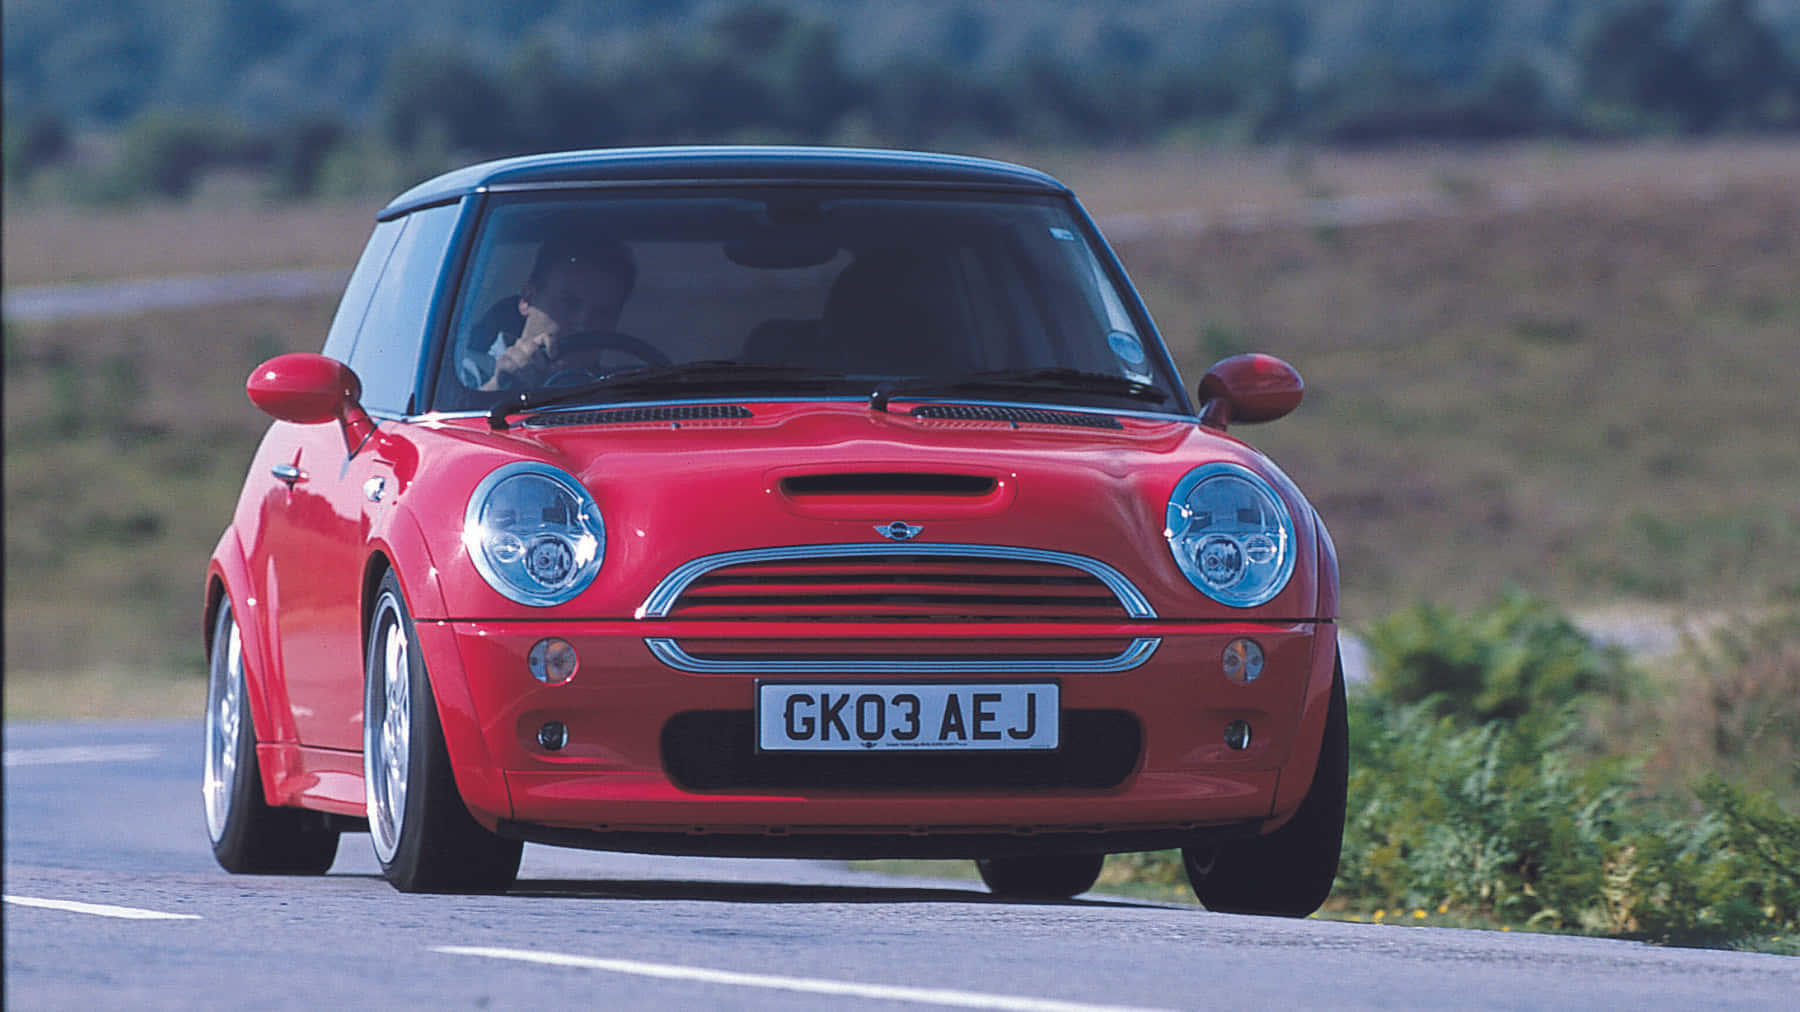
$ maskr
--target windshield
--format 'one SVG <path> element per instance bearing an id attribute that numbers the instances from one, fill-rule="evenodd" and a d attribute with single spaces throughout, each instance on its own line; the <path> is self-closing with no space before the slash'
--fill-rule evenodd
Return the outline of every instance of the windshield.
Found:
<path id="1" fill-rule="evenodd" d="M 894 400 L 942 398 L 1051 403 L 1128 410 L 1180 410 L 1177 386 L 1060 198 L 927 190 L 757 189 L 492 195 L 468 262 L 434 390 L 436 410 L 487 410 L 499 402 L 677 397 L 867 397 L 879 389 Z M 615 381 L 633 373 L 682 378 L 668 389 Z M 970 377 L 1012 376 L 1010 382 L 967 383 Z"/>

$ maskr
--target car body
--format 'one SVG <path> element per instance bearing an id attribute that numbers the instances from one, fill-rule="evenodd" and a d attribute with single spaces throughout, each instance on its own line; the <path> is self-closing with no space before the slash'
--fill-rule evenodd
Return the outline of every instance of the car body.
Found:
<path id="1" fill-rule="evenodd" d="M 972 158 L 849 149 L 689 148 L 580 152 L 509 159 L 448 173 L 408 191 L 382 211 L 320 355 L 286 354 L 257 367 L 247 391 L 275 420 L 257 451 L 234 515 L 208 565 L 204 603 L 210 672 L 205 800 L 216 856 L 230 870 L 325 871 L 342 830 L 370 829 L 385 873 L 402 890 L 476 890 L 510 885 L 525 841 L 607 849 L 721 855 L 974 857 L 996 892 L 1067 896 L 1091 886 L 1103 854 L 1179 847 L 1209 907 L 1304 915 L 1322 902 L 1335 870 L 1343 817 L 1344 717 L 1336 638 L 1337 570 L 1328 532 L 1293 481 L 1226 427 L 1285 415 L 1301 400 L 1299 375 L 1269 356 L 1239 355 L 1211 369 L 1191 401 L 1122 267 L 1065 185 L 1029 168 Z M 603 261 L 609 330 L 533 338 L 557 275 Z M 542 353 L 513 373 L 499 364 L 537 339 Z"/>

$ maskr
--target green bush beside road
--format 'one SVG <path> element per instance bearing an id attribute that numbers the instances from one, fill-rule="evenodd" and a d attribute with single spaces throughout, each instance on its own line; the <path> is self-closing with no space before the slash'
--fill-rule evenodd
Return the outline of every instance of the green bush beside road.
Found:
<path id="1" fill-rule="evenodd" d="M 1601 684 L 1541 696 L 1528 706 L 1498 715 L 1480 701 L 1525 681 L 1543 684 L 1576 667 L 1625 671 L 1605 648 L 1589 647 L 1584 659 L 1552 625 L 1537 625 L 1541 635 L 1520 640 L 1517 623 L 1495 622 L 1496 616 L 1549 612 L 1547 606 L 1512 597 L 1486 612 L 1449 622 L 1435 609 L 1419 608 L 1388 617 L 1370 637 L 1374 684 L 1353 703 L 1351 814 L 1335 903 L 1349 909 L 1440 909 L 1501 923 L 1693 944 L 1728 944 L 1800 931 L 1800 818 L 1791 813 L 1800 792 L 1800 768 L 1792 768 L 1781 787 L 1752 791 L 1735 784 L 1758 777 L 1759 760 L 1720 756 L 1704 779 L 1662 793 L 1648 788 L 1642 769 L 1655 759 L 1656 726 L 1631 727 L 1623 714 L 1648 698 L 1687 695 L 1682 662 L 1658 679 L 1623 678 L 1623 693 Z M 1477 691 L 1458 702 L 1443 694 L 1392 694 L 1424 660 L 1465 661 L 1472 649 L 1487 660 L 1470 668 Z M 1767 681 L 1756 704 L 1793 717 L 1800 667 L 1790 663 L 1784 679 Z M 1800 616 L 1758 622 L 1753 633 L 1778 654 L 1800 643 Z M 1436 625 L 1434 637 L 1415 634 L 1425 615 Z"/>
<path id="2" fill-rule="evenodd" d="M 1515 594 L 1467 616 L 1419 605 L 1378 622 L 1370 634 L 1371 681 L 1351 696 L 1351 769 L 1349 811 L 1339 876 L 1324 915 L 1346 919 L 1564 931 L 1690 945 L 1745 947 L 1800 954 L 1800 764 L 1791 765 L 1778 785 L 1747 789 L 1745 782 L 1769 783 L 1766 766 L 1757 757 L 1714 755 L 1699 779 L 1659 791 L 1644 774 L 1658 758 L 1656 726 L 1631 726 L 1633 715 L 1658 720 L 1668 701 L 1691 697 L 1691 667 L 1716 646 L 1696 641 L 1662 672 L 1638 672 L 1613 649 L 1590 644 L 1546 602 Z M 1782 678 L 1766 678 L 1744 703 L 1775 715 L 1767 729 L 1779 736 L 1800 711 L 1800 615 L 1786 615 L 1718 635 L 1763 644 L 1747 664 L 1784 664 Z M 1179 855 L 1172 852 L 1112 859 L 1104 883 L 1144 894 L 1184 898 Z M 1557 684 L 1572 670 L 1605 671 L 1620 680 L 1536 697 L 1534 703 L 1498 714 L 1485 701 L 1521 686 Z M 1453 672 L 1458 691 L 1420 691 L 1421 672 Z"/>

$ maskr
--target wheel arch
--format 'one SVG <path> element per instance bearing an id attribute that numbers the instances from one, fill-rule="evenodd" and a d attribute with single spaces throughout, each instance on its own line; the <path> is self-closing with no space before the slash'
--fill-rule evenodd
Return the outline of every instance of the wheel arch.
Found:
<path id="1" fill-rule="evenodd" d="M 1335 546 L 1323 521 L 1314 509 L 1311 514 L 1316 550 L 1315 614 L 1317 621 L 1314 653 L 1296 736 L 1296 746 L 1287 765 L 1280 772 L 1270 820 L 1264 824 L 1264 833 L 1274 832 L 1292 818 L 1310 789 L 1323 743 L 1334 680 L 1341 678 L 1341 655 L 1338 641 L 1339 573 Z"/>
<path id="2" fill-rule="evenodd" d="M 273 643 L 267 624 L 268 609 L 256 595 L 248 564 L 235 529 L 226 530 L 209 562 L 203 600 L 202 633 L 204 656 L 210 658 L 220 606 L 229 599 L 238 626 L 245 668 L 247 695 L 256 741 L 265 744 L 295 740 L 295 731 L 286 709 L 284 694 L 274 683 Z M 269 779 L 265 772 L 265 789 Z"/>
<path id="3" fill-rule="evenodd" d="M 1334 543 L 1325 524 L 1315 511 L 1312 519 L 1316 537 L 1317 565 L 1316 610 L 1315 615 L 1320 621 L 1334 620 L 1338 617 L 1339 605 L 1339 565 Z"/>
<path id="4" fill-rule="evenodd" d="M 1312 670 L 1296 735 L 1295 745 L 1289 761 L 1280 771 L 1270 819 L 1262 828 L 1264 835 L 1278 830 L 1295 815 L 1311 790 L 1321 756 L 1337 685 L 1342 679 L 1341 658 L 1337 640 L 1337 628 L 1334 622 L 1322 621 L 1317 624 Z"/>
<path id="5" fill-rule="evenodd" d="M 369 649 L 368 636 L 383 579 L 392 572 L 413 625 L 458 790 L 475 819 L 491 830 L 496 820 L 511 817 L 512 807 L 505 779 L 489 751 L 446 611 L 438 571 L 416 518 L 410 511 L 398 510 L 365 561 L 361 582 L 361 641 L 365 660 Z"/>

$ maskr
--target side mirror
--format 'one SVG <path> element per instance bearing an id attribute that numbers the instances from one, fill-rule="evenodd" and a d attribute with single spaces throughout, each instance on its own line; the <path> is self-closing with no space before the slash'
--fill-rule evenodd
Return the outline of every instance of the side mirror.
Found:
<path id="1" fill-rule="evenodd" d="M 359 378 L 347 365 L 322 355 L 305 353 L 279 355 L 256 367 L 246 382 L 246 392 L 250 400 L 261 410 L 279 420 L 300 424 L 317 424 L 337 420 L 343 428 L 348 449 L 353 454 L 374 430 L 375 424 L 360 405 L 361 385 Z"/>
<path id="2" fill-rule="evenodd" d="M 1288 414 L 1300 403 L 1304 392 L 1304 384 L 1298 372 L 1280 358 L 1252 353 L 1229 357 L 1216 363 L 1201 380 L 1198 388 L 1202 424 L 1223 431 L 1233 422 L 1254 423 L 1275 420 Z"/>

